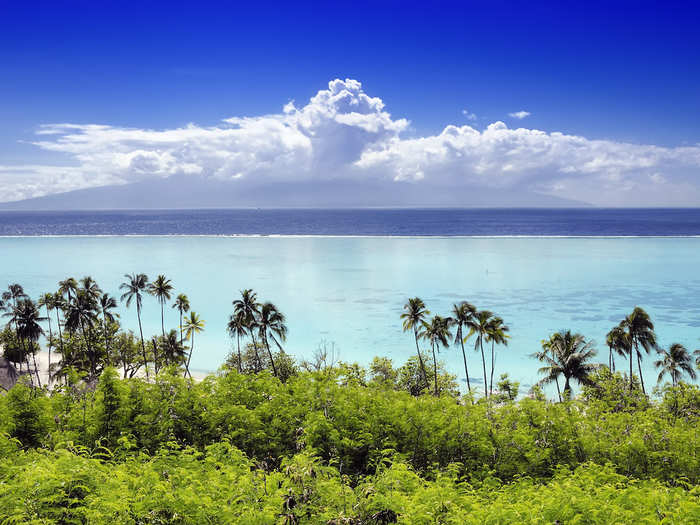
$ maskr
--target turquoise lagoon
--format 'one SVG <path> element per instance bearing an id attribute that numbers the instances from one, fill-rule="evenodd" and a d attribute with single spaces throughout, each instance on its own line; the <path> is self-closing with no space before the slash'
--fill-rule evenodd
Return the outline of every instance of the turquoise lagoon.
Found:
<path id="1" fill-rule="evenodd" d="M 92 275 L 105 290 L 118 297 L 124 273 L 142 272 L 153 278 L 160 272 L 172 279 L 177 291 L 188 294 L 193 308 L 206 322 L 206 330 L 195 340 L 194 369 L 217 370 L 233 347 L 225 329 L 232 302 L 243 288 L 254 288 L 260 300 L 271 300 L 287 315 L 289 332 L 285 350 L 298 357 L 310 357 L 322 340 L 335 343 L 341 360 L 366 364 L 376 355 L 389 356 L 398 365 L 414 353 L 413 336 L 402 332 L 399 316 L 407 297 L 421 296 L 433 313 L 448 314 L 453 303 L 464 299 L 501 315 L 512 330 L 509 347 L 497 349 L 496 377 L 504 371 L 527 386 L 536 381 L 539 363 L 529 356 L 551 332 L 568 327 L 596 340 L 601 361 L 608 362 L 604 334 L 636 305 L 644 307 L 654 319 L 661 345 L 679 342 L 694 350 L 700 337 L 700 239 L 695 238 L 397 237 L 295 237 L 131 236 L 77 237 L 0 237 L 0 287 L 18 281 L 32 297 L 56 289 L 58 281 L 68 276 Z M 154 298 L 144 300 L 144 334 L 160 333 L 160 309 Z M 448 368 L 464 381 L 460 350 L 451 348 L 440 353 Z M 136 311 L 120 307 L 122 323 L 137 331 Z M 469 375 L 479 379 L 478 356 L 468 341 L 472 366 Z M 653 356 L 646 359 L 645 381 L 654 384 Z M 177 311 L 167 308 L 166 326 L 177 327 Z"/>

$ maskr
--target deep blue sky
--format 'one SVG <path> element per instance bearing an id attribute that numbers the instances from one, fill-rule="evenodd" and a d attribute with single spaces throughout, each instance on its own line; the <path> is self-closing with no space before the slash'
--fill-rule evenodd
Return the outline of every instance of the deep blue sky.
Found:
<path id="1" fill-rule="evenodd" d="M 527 126 L 597 137 L 669 145 L 700 142 L 700 8 L 687 5 L 624 3 L 611 7 L 590 2 L 540 4 L 491 2 L 414 5 L 403 3 L 320 2 L 311 4 L 251 2 L 243 5 L 109 2 L 60 3 L 3 2 L 0 13 L 0 112 L 3 161 L 25 160 L 29 149 L 15 146 L 14 140 L 27 137 L 42 122 L 93 122 L 161 128 L 191 122 L 210 124 L 226 116 L 277 112 L 289 98 L 302 102 L 335 77 L 361 79 L 367 92 L 382 98 L 393 115 L 410 118 L 417 133 L 435 132 L 448 122 L 464 123 L 464 107 L 484 118 L 483 123 L 506 118 L 507 113 L 524 109 L 532 113 Z"/>

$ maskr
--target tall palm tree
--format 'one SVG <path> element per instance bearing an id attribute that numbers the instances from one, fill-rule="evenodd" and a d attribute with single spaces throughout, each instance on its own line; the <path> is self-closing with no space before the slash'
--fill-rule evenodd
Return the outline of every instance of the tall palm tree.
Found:
<path id="1" fill-rule="evenodd" d="M 162 334 L 165 338 L 164 323 L 164 305 L 171 297 L 171 293 L 174 288 L 171 283 L 171 280 L 166 278 L 165 276 L 161 274 L 149 285 L 148 292 L 157 299 L 161 307 L 161 316 Z"/>
<path id="2" fill-rule="evenodd" d="M 39 298 L 37 304 L 38 308 L 42 307 L 46 307 L 47 317 L 44 319 L 48 320 L 49 330 L 49 338 L 47 346 L 48 354 L 48 382 L 50 387 L 51 377 L 51 352 L 53 340 L 51 318 L 51 311 L 54 307 L 55 301 L 55 296 L 51 293 L 44 293 Z"/>
<path id="3" fill-rule="evenodd" d="M 110 343 L 107 329 L 108 323 L 114 323 L 119 314 L 111 312 L 118 306 L 117 299 L 104 292 L 100 297 L 99 302 L 99 306 L 102 316 L 103 330 L 105 341 L 105 348 L 108 354 L 109 352 L 109 343 Z"/>
<path id="4" fill-rule="evenodd" d="M 423 301 L 417 297 L 409 298 L 407 302 L 404 306 L 404 312 L 400 316 L 403 321 L 402 325 L 404 333 L 412 329 L 414 335 L 416 350 L 424 381 L 426 385 L 428 384 L 427 375 L 418 342 L 419 338 L 419 331 L 422 329 L 426 319 L 430 312 L 426 307 Z"/>
<path id="5" fill-rule="evenodd" d="M 137 311 L 137 315 L 139 327 L 144 365 L 146 372 L 146 378 L 149 379 L 147 362 L 147 358 L 142 329 L 141 319 L 142 295 L 146 292 L 148 284 L 148 277 L 142 273 L 140 274 L 125 274 L 127 281 L 121 284 L 119 288 L 124 291 L 120 299 L 122 302 L 126 301 L 127 309 L 135 300 Z"/>
<path id="6" fill-rule="evenodd" d="M 195 333 L 201 333 L 204 329 L 205 323 L 194 311 L 190 311 L 190 316 L 185 318 L 185 323 L 184 327 L 186 331 L 186 335 L 190 340 L 190 351 L 186 363 L 186 373 L 191 379 L 191 374 L 189 368 L 194 346 L 194 339 Z"/>
<path id="7" fill-rule="evenodd" d="M 273 341 L 280 350 L 282 349 L 280 342 L 286 340 L 287 327 L 285 323 L 285 317 L 273 303 L 269 302 L 265 302 L 260 308 L 257 324 L 260 336 L 267 350 L 268 354 L 273 370 L 274 376 L 278 376 L 277 371 L 270 348 L 269 339 Z"/>
<path id="8" fill-rule="evenodd" d="M 72 297 L 76 294 L 78 287 L 78 283 L 75 278 L 71 277 L 58 282 L 59 287 L 58 291 L 61 296 L 66 296 L 68 304 L 72 301 Z"/>
<path id="9" fill-rule="evenodd" d="M 600 366 L 589 362 L 596 354 L 593 343 L 587 340 L 580 334 L 572 334 L 570 330 L 553 334 L 550 338 L 553 357 L 546 352 L 539 354 L 540 359 L 547 365 L 539 369 L 539 373 L 546 375 L 538 384 L 545 384 L 553 382 L 561 375 L 565 378 L 564 390 L 565 396 L 570 397 L 571 389 L 571 379 L 586 385 L 595 385 L 589 376 Z"/>
<path id="10" fill-rule="evenodd" d="M 183 313 L 188 312 L 190 308 L 190 304 L 188 298 L 185 294 L 179 294 L 176 298 L 172 307 L 173 308 L 178 310 L 179 314 L 180 339 L 180 343 L 183 344 Z"/>
<path id="11" fill-rule="evenodd" d="M 541 361 L 545 361 L 545 359 L 548 355 L 552 360 L 556 358 L 555 354 L 557 343 L 557 339 L 558 333 L 554 333 L 549 339 L 541 341 L 542 350 L 540 352 L 536 352 L 531 356 L 536 358 Z M 558 398 L 561 403 L 562 398 L 558 375 L 554 377 L 554 381 L 556 385 Z"/>
<path id="12" fill-rule="evenodd" d="M 86 350 L 90 363 L 90 371 L 91 377 L 95 377 L 97 373 L 97 358 L 95 349 L 91 347 L 89 337 L 97 319 L 97 302 L 87 289 L 79 289 L 76 294 L 74 299 L 68 307 L 65 324 L 67 330 L 74 333 L 80 329 L 85 345 Z"/>
<path id="13" fill-rule="evenodd" d="M 488 382 L 487 377 L 485 355 L 483 349 L 483 342 L 488 336 L 493 316 L 493 312 L 486 310 L 482 310 L 476 312 L 467 323 L 470 330 L 466 338 L 476 335 L 475 344 L 475 350 L 480 350 L 482 359 L 484 382 L 484 394 L 488 399 Z"/>
<path id="14" fill-rule="evenodd" d="M 53 307 L 55 311 L 56 317 L 57 326 L 59 338 L 59 345 L 60 351 L 62 355 L 64 354 L 63 341 L 61 327 L 61 321 L 60 316 L 58 312 L 65 311 L 66 307 L 66 303 L 63 297 L 59 291 L 53 294 Z"/>
<path id="15" fill-rule="evenodd" d="M 654 362 L 655 367 L 661 369 L 657 380 L 659 384 L 667 373 L 671 377 L 673 386 L 677 385 L 685 372 L 692 380 L 696 379 L 697 375 L 692 365 L 692 358 L 689 352 L 682 344 L 675 343 L 670 346 L 668 350 L 658 349 L 661 359 Z"/>
<path id="16" fill-rule="evenodd" d="M 636 354 L 639 374 L 643 393 L 646 393 L 641 367 L 641 362 L 642 356 L 639 348 L 640 346 L 648 353 L 657 346 L 654 326 L 648 314 L 641 307 L 635 307 L 632 313 L 623 320 L 622 325 L 626 330 Z M 630 350 L 630 392 L 632 388 L 632 353 Z"/>
<path id="17" fill-rule="evenodd" d="M 35 356 L 35 351 L 36 343 L 44 332 L 40 324 L 47 319 L 42 317 L 36 304 L 31 299 L 25 298 L 18 301 L 16 309 L 16 314 L 15 319 L 20 339 L 24 342 L 29 341 L 30 349 L 24 348 L 27 355 L 27 366 L 28 364 L 28 354 L 31 353 L 33 359 L 35 375 L 37 380 L 38 386 L 42 387 Z"/>
<path id="18" fill-rule="evenodd" d="M 6 308 L 10 309 L 7 311 L 12 311 L 13 308 L 17 308 L 18 304 L 20 300 L 28 298 L 28 295 L 24 292 L 23 287 L 19 284 L 15 283 L 9 285 L 7 291 L 2 293 L 2 300 L 6 303 Z M 18 327 L 17 326 L 16 321 L 11 321 L 9 322 L 15 324 L 15 331 L 18 338 L 19 339 Z"/>
<path id="19" fill-rule="evenodd" d="M 238 372 L 242 373 L 242 359 L 240 347 L 240 337 L 248 334 L 247 326 L 243 312 L 239 312 L 231 314 L 227 325 L 227 329 L 231 338 L 235 337 L 237 341 L 238 361 Z"/>
<path id="20" fill-rule="evenodd" d="M 455 338 L 454 343 L 460 342 L 464 365 L 468 391 L 471 395 L 471 390 L 466 355 L 464 348 L 464 329 L 468 324 L 469 321 L 476 312 L 476 307 L 468 302 L 464 301 L 453 305 L 452 316 L 453 321 L 456 327 Z"/>
<path id="21" fill-rule="evenodd" d="M 257 327 L 257 318 L 259 314 L 260 305 L 257 301 L 257 294 L 251 289 L 245 289 L 241 291 L 241 298 L 233 301 L 234 312 L 235 316 L 239 314 L 243 317 L 247 331 L 251 335 L 256 359 L 256 368 L 261 370 L 261 361 L 258 352 L 258 347 L 256 343 L 255 334 Z"/>
<path id="22" fill-rule="evenodd" d="M 424 323 L 423 329 L 420 335 L 430 342 L 433 357 L 434 373 L 434 393 L 437 397 L 439 395 L 437 375 L 437 365 L 436 348 L 439 353 L 440 346 L 447 348 L 449 345 L 449 339 L 451 336 L 449 327 L 451 319 L 436 315 L 432 318 L 430 323 Z"/>
<path id="23" fill-rule="evenodd" d="M 492 395 L 493 385 L 493 379 L 495 364 L 495 344 L 501 344 L 505 346 L 508 344 L 509 335 L 506 334 L 509 332 L 509 327 L 505 325 L 503 319 L 497 316 L 495 316 L 490 320 L 486 337 L 488 342 L 491 342 L 491 365 L 490 374 L 489 395 Z"/>

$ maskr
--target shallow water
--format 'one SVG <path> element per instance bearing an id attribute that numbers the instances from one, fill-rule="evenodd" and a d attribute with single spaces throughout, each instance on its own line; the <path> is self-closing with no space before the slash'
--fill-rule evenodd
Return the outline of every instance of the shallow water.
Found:
<path id="1" fill-rule="evenodd" d="M 399 316 L 407 297 L 421 296 L 433 313 L 448 314 L 454 301 L 466 300 L 500 314 L 512 330 L 509 346 L 498 350 L 496 376 L 505 371 L 528 386 L 537 379 L 538 362 L 527 356 L 540 348 L 540 341 L 554 331 L 569 327 L 597 341 L 601 360 L 607 362 L 606 332 L 638 304 L 653 317 L 661 345 L 679 342 L 694 350 L 700 334 L 700 238 L 627 238 L 301 237 L 191 237 L 185 236 L 117 237 L 0 237 L 0 287 L 18 281 L 32 297 L 56 289 L 58 281 L 68 276 L 92 275 L 105 291 L 118 296 L 124 273 L 143 272 L 153 278 L 160 272 L 172 279 L 177 291 L 188 294 L 193 308 L 206 322 L 206 330 L 195 341 L 194 368 L 216 370 L 232 347 L 224 329 L 234 299 L 242 288 L 254 288 L 260 300 L 272 300 L 288 317 L 289 335 L 285 349 L 294 355 L 309 357 L 322 339 L 336 343 L 342 360 L 366 363 L 375 355 L 386 355 L 399 364 L 415 352 L 412 336 L 402 332 Z M 160 333 L 160 309 L 154 298 L 144 300 L 144 334 Z M 464 378 L 461 355 L 456 347 L 440 353 L 451 371 Z M 137 331 L 136 311 L 120 307 L 123 323 Z M 470 377 L 479 378 L 479 355 L 470 350 Z M 651 356 L 646 359 L 645 380 L 651 384 L 656 379 Z M 166 310 L 166 324 L 177 327 L 177 311 Z"/>

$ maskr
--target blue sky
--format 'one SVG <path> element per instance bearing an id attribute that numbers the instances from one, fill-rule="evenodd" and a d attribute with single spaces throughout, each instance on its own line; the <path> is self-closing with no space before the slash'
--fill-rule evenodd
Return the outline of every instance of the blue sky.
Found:
<path id="1" fill-rule="evenodd" d="M 411 121 L 399 131 L 403 140 L 437 135 L 449 124 L 484 130 L 492 122 L 615 142 L 673 148 L 700 144 L 700 7 L 684 4 L 560 2 L 550 4 L 490 2 L 466 3 L 305 3 L 248 3 L 244 5 L 199 3 L 3 3 L 0 13 L 0 163 L 16 185 L 20 176 L 7 167 L 21 165 L 79 165 L 79 153 L 58 147 L 43 147 L 31 144 L 40 125 L 57 123 L 102 124 L 116 128 L 173 129 L 188 125 L 217 126 L 223 118 L 279 114 L 283 105 L 293 99 L 300 108 L 334 79 L 357 79 L 368 96 L 380 98 L 391 118 Z M 699 168 L 684 156 L 681 167 L 671 173 L 660 160 L 655 174 L 671 181 L 678 171 L 680 184 L 694 184 Z M 551 193 L 555 190 L 537 182 L 531 188 Z M 531 114 L 521 120 L 508 115 L 520 110 Z M 42 193 L 35 189 L 12 194 L 23 197 Z M 48 191 L 62 190 L 61 184 L 53 184 Z M 92 184 L 84 180 L 68 189 Z"/>

